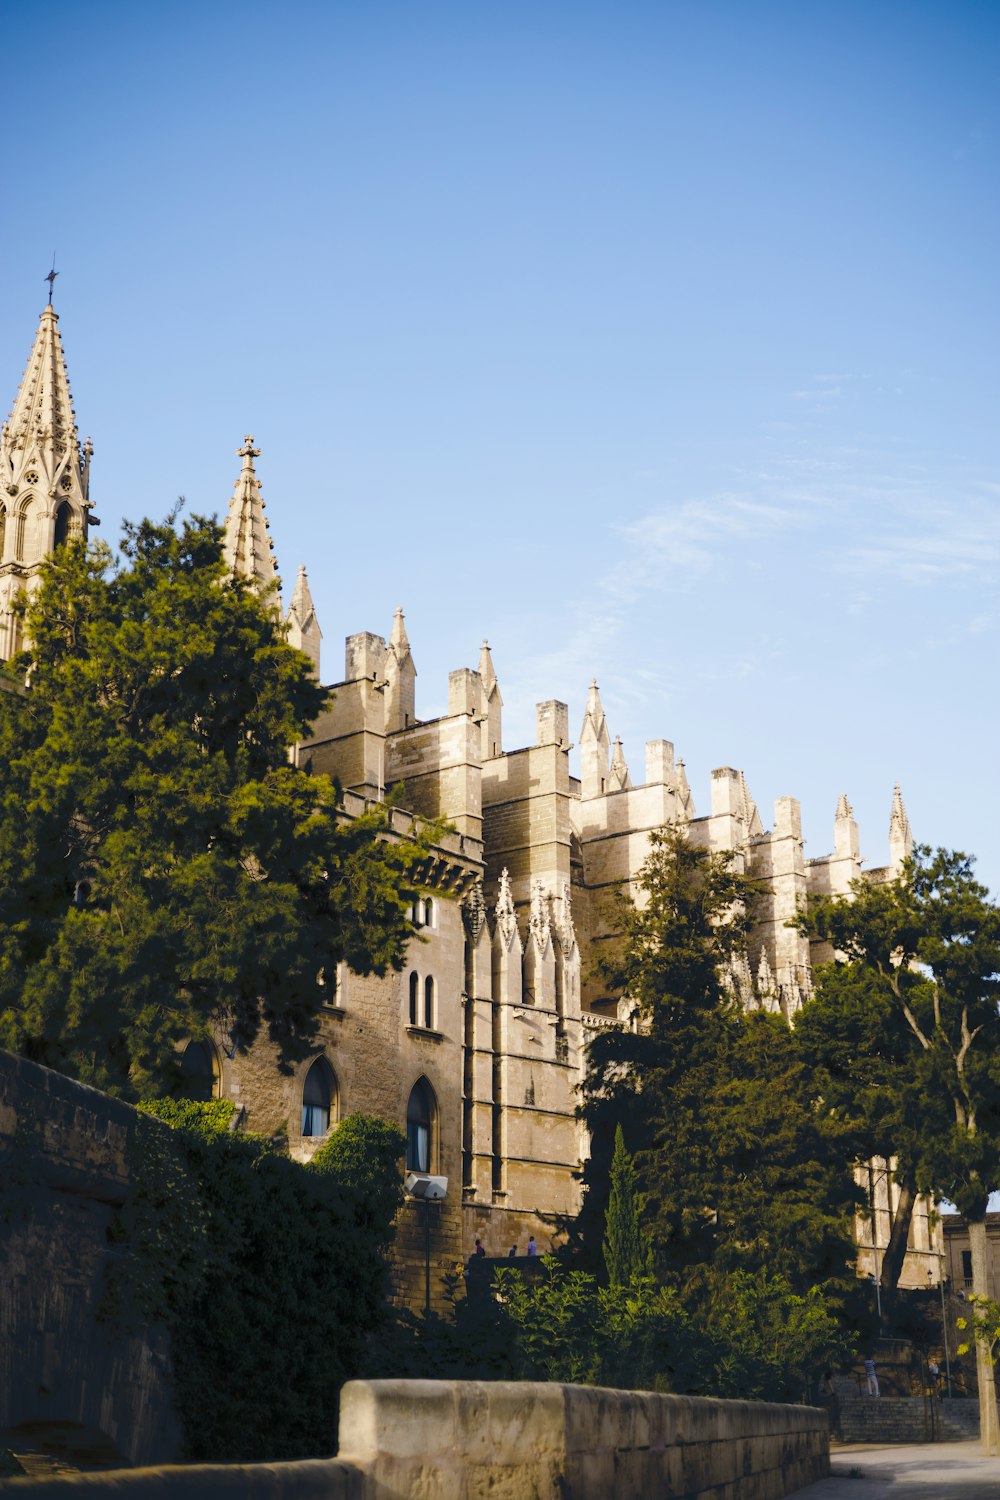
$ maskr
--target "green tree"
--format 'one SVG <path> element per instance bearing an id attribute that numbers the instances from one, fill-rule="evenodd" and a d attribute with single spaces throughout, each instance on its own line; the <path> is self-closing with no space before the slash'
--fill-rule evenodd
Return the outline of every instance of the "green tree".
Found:
<path id="1" fill-rule="evenodd" d="M 354 971 L 383 973 L 403 964 L 421 840 L 388 839 L 383 808 L 346 821 L 335 783 L 291 766 L 286 748 L 304 733 L 326 699 L 304 656 L 287 645 L 272 597 L 225 573 L 219 528 L 213 521 L 173 518 L 126 527 L 117 566 L 107 546 L 67 545 L 52 555 L 26 613 L 30 649 L 4 669 L 0 705 L 0 754 L 6 771 L 0 799 L 0 1044 L 104 1089 L 136 1099 L 169 1091 L 178 1084 L 176 1047 L 181 1038 L 220 1031 L 231 1049 L 249 1045 L 263 1025 L 288 1058 L 309 1051 L 324 991 L 318 981 L 344 959 Z"/>
<path id="2" fill-rule="evenodd" d="M 616 1128 L 614 1152 L 611 1165 L 609 1202 L 606 1217 L 606 1233 L 603 1250 L 609 1283 L 612 1287 L 630 1286 L 650 1270 L 651 1259 L 650 1248 L 643 1235 L 640 1222 L 641 1200 L 638 1190 L 635 1167 L 625 1145 L 620 1123 Z"/>
<path id="3" fill-rule="evenodd" d="M 584 1240 L 595 1240 L 595 1213 L 608 1172 L 609 1145 L 618 1124 L 634 1155 L 658 1274 L 668 1278 L 709 1266 L 724 1274 L 738 1268 L 779 1270 L 796 1289 L 834 1280 L 845 1296 L 853 1284 L 851 1219 L 856 1200 L 837 1121 L 818 1107 L 812 1082 L 784 1018 L 746 1009 L 732 977 L 741 966 L 752 915 L 754 888 L 728 854 L 711 853 L 693 845 L 682 828 L 658 832 L 637 883 L 636 901 L 621 896 L 613 917 L 621 939 L 601 968 L 608 985 L 637 1004 L 636 1029 L 607 1030 L 593 1040 L 582 1108 L 595 1138 L 581 1228 Z"/>
<path id="4" fill-rule="evenodd" d="M 261 1461 L 327 1454 L 335 1448 L 340 1386 L 362 1372 L 370 1338 L 378 1333 L 388 1313 L 386 1255 L 401 1187 L 400 1161 L 406 1139 L 393 1124 L 355 1114 L 342 1122 L 330 1143 L 347 1128 L 340 1152 L 303 1166 L 275 1150 L 269 1140 L 228 1129 L 229 1102 L 147 1101 L 134 1144 L 129 1190 L 117 1225 L 104 1316 L 110 1319 L 163 1321 L 169 1329 L 177 1411 L 187 1459 L 215 1461 Z"/>
<path id="5" fill-rule="evenodd" d="M 877 885 L 860 878 L 852 882 L 850 898 L 820 898 L 809 903 L 805 920 L 814 935 L 832 944 L 838 965 L 863 977 L 871 995 L 890 1008 L 900 1025 L 905 1025 L 911 1044 L 904 1066 L 908 1075 L 902 1086 L 910 1132 L 903 1140 L 919 1188 L 953 1201 L 969 1224 L 974 1294 L 987 1296 L 986 1212 L 990 1190 L 1000 1182 L 1000 911 L 973 874 L 973 862 L 962 853 L 918 847 L 897 879 Z M 976 1342 L 982 1440 L 992 1452 L 1000 1443 L 992 1362 L 981 1339 Z"/>
<path id="6" fill-rule="evenodd" d="M 925 1112 L 916 1078 L 918 1044 L 890 994 L 870 970 L 851 964 L 825 963 L 815 969 L 815 989 L 796 1018 L 795 1040 L 825 1107 L 842 1123 L 846 1150 L 869 1179 L 869 1209 L 877 1189 L 877 1160 L 892 1164 L 898 1194 L 888 1243 L 878 1267 L 882 1313 L 891 1319 L 917 1195 L 915 1136 L 923 1129 Z"/>

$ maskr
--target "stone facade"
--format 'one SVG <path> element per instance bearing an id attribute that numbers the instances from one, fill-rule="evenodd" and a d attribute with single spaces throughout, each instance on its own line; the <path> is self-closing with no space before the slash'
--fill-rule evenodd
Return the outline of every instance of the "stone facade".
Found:
<path id="1" fill-rule="evenodd" d="M 782 1012 L 790 1021 L 810 989 L 814 952 L 788 921 L 807 892 L 844 892 L 862 868 L 858 830 L 846 795 L 836 805 L 831 854 L 806 859 L 797 800 L 779 797 L 767 829 L 741 770 L 724 766 L 712 771 L 708 812 L 698 814 L 684 765 L 665 738 L 646 742 L 643 781 L 634 782 L 620 739 L 612 742 L 596 682 L 591 682 L 579 736 L 580 776 L 570 772 L 570 709 L 555 698 L 537 705 L 535 743 L 514 750 L 503 747 L 501 692 L 489 645 L 484 641 L 477 665 L 449 673 L 447 713 L 429 721 L 417 717 L 416 667 L 401 608 L 387 637 L 366 631 L 347 637 L 343 676 L 331 684 L 331 703 L 292 753 L 297 764 L 339 778 L 348 817 L 400 782 L 410 816 L 446 819 L 451 828 L 426 870 L 427 898 L 414 913 L 416 932 L 402 973 L 381 979 L 331 975 L 319 1042 L 322 1060 L 283 1075 L 266 1043 L 247 1055 L 229 1056 L 221 1038 L 208 1083 L 241 1106 L 249 1129 L 286 1132 L 292 1154 L 306 1157 L 345 1112 L 362 1109 L 411 1126 L 411 1156 L 449 1181 L 445 1203 L 428 1210 L 409 1204 L 399 1227 L 400 1288 L 419 1299 L 429 1243 L 433 1286 L 481 1240 L 489 1255 L 524 1249 L 531 1233 L 543 1251 L 552 1244 L 559 1220 L 579 1209 L 579 1169 L 588 1145 L 576 1113 L 588 1037 L 598 1027 L 630 1023 L 628 999 L 606 993 L 593 974 L 593 962 L 609 932 L 605 912 L 609 892 L 634 880 L 648 852 L 650 831 L 679 820 L 700 846 L 733 852 L 766 890 L 759 923 L 742 971 L 732 977 L 747 1004 Z M 43 312 L 31 360 L 0 442 L 2 561 L 0 565 L 0 656 L 18 644 L 13 599 L 63 537 L 87 530 L 90 446 L 79 447 L 55 312 Z M 278 574 L 255 466 L 260 451 L 248 436 L 225 524 L 225 557 L 231 569 L 277 597 Z M 923 1207 L 916 1217 L 903 1283 L 923 1286 L 940 1275 L 942 1237 Z M 303 568 L 286 619 L 289 639 L 307 654 L 321 680 L 320 629 Z M 891 877 L 913 844 L 898 786 L 890 814 L 889 860 L 867 878 Z M 892 1205 L 884 1172 L 872 1191 L 877 1252 L 887 1245 Z"/>

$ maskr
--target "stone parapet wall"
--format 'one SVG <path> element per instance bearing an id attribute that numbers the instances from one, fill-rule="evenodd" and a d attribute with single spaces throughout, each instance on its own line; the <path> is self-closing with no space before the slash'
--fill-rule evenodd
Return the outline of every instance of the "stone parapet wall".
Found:
<path id="1" fill-rule="evenodd" d="M 186 1500 L 219 1495 L 245 1496 L 250 1500 L 380 1500 L 387 1496 L 436 1500 L 629 1500 L 653 1494 L 684 1500 L 775 1500 L 829 1474 L 827 1414 L 814 1408 L 663 1395 L 541 1383 L 425 1381 L 351 1381 L 341 1394 L 341 1453 L 337 1459 L 263 1465 L 192 1466 L 86 1475 L 43 1481 L 12 1480 L 0 1484 L 0 1494 L 26 1492 L 35 1500 L 65 1500 L 68 1490 L 84 1491 L 89 1500 Z"/>
<path id="2" fill-rule="evenodd" d="M 638 1496 L 660 1494 L 692 1500 L 775 1500 L 829 1473 L 827 1417 L 819 1409 L 763 1403 L 718 1400 L 543 1383 L 422 1381 L 349 1382 L 341 1401 L 341 1453 L 366 1468 L 375 1481 L 371 1495 L 436 1496 L 467 1500 L 483 1495 L 562 1500 L 630 1500 Z"/>

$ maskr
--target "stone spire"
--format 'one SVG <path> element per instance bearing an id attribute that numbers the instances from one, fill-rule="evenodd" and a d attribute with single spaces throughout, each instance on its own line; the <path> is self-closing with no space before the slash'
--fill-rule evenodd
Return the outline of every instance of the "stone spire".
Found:
<path id="1" fill-rule="evenodd" d="M 837 806 L 834 824 L 834 855 L 839 858 L 848 858 L 860 861 L 860 844 L 858 830 L 851 805 L 845 793 L 841 794 Z"/>
<path id="2" fill-rule="evenodd" d="M 889 828 L 889 845 L 890 865 L 894 873 L 898 873 L 901 869 L 904 860 L 912 854 L 913 840 L 909 822 L 901 794 L 900 785 L 895 784 Z"/>
<path id="3" fill-rule="evenodd" d="M 677 797 L 683 817 L 689 819 L 694 818 L 694 803 L 686 774 L 685 763 L 683 759 L 678 759 L 676 764 L 677 782 Z"/>
<path id="4" fill-rule="evenodd" d="M 484 761 L 499 756 L 502 752 L 502 712 L 503 702 L 500 692 L 488 641 L 483 639 L 478 669 L 482 685 L 482 717 L 481 722 L 482 744 L 481 754 Z"/>
<path id="5" fill-rule="evenodd" d="M 608 791 L 616 791 L 629 789 L 632 785 L 620 737 L 615 738 L 608 781 Z"/>
<path id="6" fill-rule="evenodd" d="M 253 446 L 253 435 L 248 435 L 238 454 L 243 462 L 226 518 L 223 545 L 224 560 L 232 576 L 240 576 L 252 581 L 259 590 L 280 582 L 259 482 L 254 467 L 254 460 L 261 452 Z"/>
<path id="7" fill-rule="evenodd" d="M 763 826 L 756 803 L 749 789 L 744 772 L 740 770 L 739 775 L 739 792 L 741 816 L 745 826 L 748 836 L 755 837 L 763 833 Z"/>
<path id="8" fill-rule="evenodd" d="M 92 447 L 89 437 L 81 450 L 57 317 L 51 303 L 42 312 L 32 351 L 9 417 L 0 431 L 0 659 L 13 655 L 21 646 L 13 605 L 22 588 L 30 588 L 40 566 L 54 548 L 72 537 L 86 537 L 89 512 L 89 472 Z"/>
<path id="9" fill-rule="evenodd" d="M 301 651 L 311 659 L 316 677 L 320 679 L 320 645 L 322 637 L 310 590 L 305 565 L 300 566 L 286 621 L 286 630 L 289 643 Z"/>
<path id="10" fill-rule="evenodd" d="M 415 721 L 415 678 L 417 674 L 411 652 L 402 607 L 397 607 L 386 653 L 384 670 L 386 682 L 385 690 L 386 732 L 392 733 L 411 726 Z"/>
<path id="11" fill-rule="evenodd" d="M 581 795 L 585 799 L 603 795 L 607 789 L 610 738 L 596 679 L 592 679 L 579 741 L 581 752 Z"/>

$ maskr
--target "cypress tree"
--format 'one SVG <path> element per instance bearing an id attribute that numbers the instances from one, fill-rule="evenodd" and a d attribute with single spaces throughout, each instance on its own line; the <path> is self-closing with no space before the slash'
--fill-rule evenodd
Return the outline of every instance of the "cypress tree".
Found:
<path id="1" fill-rule="evenodd" d="M 644 1244 L 640 1221 L 642 1201 L 637 1187 L 635 1167 L 625 1145 L 621 1124 L 616 1127 L 614 1150 L 610 1174 L 610 1195 L 606 1218 L 606 1237 L 602 1246 L 610 1286 L 630 1286 L 649 1270 L 649 1250 Z"/>

